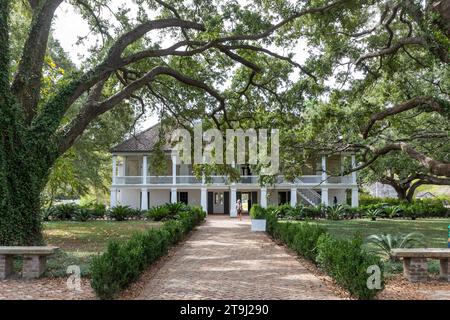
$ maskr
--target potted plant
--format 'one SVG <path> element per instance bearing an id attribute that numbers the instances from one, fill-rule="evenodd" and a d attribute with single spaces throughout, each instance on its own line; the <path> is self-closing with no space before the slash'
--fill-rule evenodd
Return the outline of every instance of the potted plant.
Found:
<path id="1" fill-rule="evenodd" d="M 266 210 L 260 206 L 258 205 L 253 205 L 250 211 L 251 223 L 251 231 L 254 232 L 265 232 L 266 230 Z"/>

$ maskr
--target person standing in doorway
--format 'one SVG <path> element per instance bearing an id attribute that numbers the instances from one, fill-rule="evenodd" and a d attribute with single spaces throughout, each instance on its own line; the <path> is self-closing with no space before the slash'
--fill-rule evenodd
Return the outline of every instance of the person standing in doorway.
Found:
<path id="1" fill-rule="evenodd" d="M 238 199 L 236 205 L 236 210 L 240 221 L 242 221 L 242 206 L 241 201 L 242 200 Z"/>

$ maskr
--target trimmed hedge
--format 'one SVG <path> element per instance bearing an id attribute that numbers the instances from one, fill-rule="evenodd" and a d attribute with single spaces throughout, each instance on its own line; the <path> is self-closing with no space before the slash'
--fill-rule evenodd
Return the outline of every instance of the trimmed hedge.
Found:
<path id="1" fill-rule="evenodd" d="M 188 210 L 184 210 L 177 215 L 177 219 L 165 222 L 160 229 L 151 229 L 145 232 L 136 233 L 129 241 L 122 243 L 115 241 L 111 241 L 104 253 L 93 258 L 91 264 L 91 283 L 92 287 L 98 296 L 102 299 L 112 299 L 116 294 L 138 278 L 142 271 L 166 253 L 170 246 L 178 242 L 197 225 L 204 220 L 206 213 L 200 208 L 188 208 Z"/>
<path id="2" fill-rule="evenodd" d="M 339 240 L 335 239 L 322 227 L 313 223 L 302 223 L 280 222 L 276 215 L 277 210 L 271 209 L 267 211 L 267 229 L 269 234 L 276 239 L 284 243 L 300 255 L 317 264 L 328 274 L 333 277 L 337 284 L 349 291 L 352 295 L 360 299 L 373 299 L 380 290 L 367 288 L 367 280 L 371 274 L 366 273 L 370 266 L 377 265 L 382 269 L 383 265 L 378 257 L 362 249 L 362 238 L 356 238 L 352 240 Z M 384 284 L 383 273 L 381 273 L 381 279 L 382 289 Z"/>

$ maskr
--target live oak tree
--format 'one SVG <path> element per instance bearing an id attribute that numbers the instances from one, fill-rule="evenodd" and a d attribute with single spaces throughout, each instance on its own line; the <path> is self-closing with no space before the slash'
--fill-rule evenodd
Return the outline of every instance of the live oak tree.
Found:
<path id="1" fill-rule="evenodd" d="M 299 27 L 299 33 L 307 31 L 311 33 L 322 31 L 325 36 L 320 40 L 323 48 L 316 60 L 323 61 L 323 65 L 335 69 L 335 74 L 326 99 L 318 100 L 313 107 L 305 110 L 306 125 L 303 129 L 303 139 L 298 147 L 308 148 L 323 148 L 340 151 L 357 148 L 361 151 L 359 157 L 360 164 L 355 168 L 348 168 L 347 172 L 365 169 L 367 174 L 395 187 L 400 197 L 411 200 L 417 187 L 424 184 L 448 185 L 450 176 L 449 146 L 450 90 L 449 56 L 450 48 L 450 3 L 446 1 L 416 1 L 400 0 L 364 2 L 353 15 L 336 14 L 334 24 L 313 22 L 308 30 L 306 26 Z M 344 21 L 351 21 L 352 27 L 342 28 Z M 319 20 L 324 17 L 314 17 Z"/>
<path id="2" fill-rule="evenodd" d="M 0 1 L 0 125 L 1 131 L 0 154 L 0 245 L 27 245 L 41 243 L 40 195 L 47 182 L 50 170 L 57 160 L 76 142 L 95 119 L 126 101 L 132 100 L 141 105 L 155 98 L 166 104 L 165 93 L 171 98 L 177 97 L 173 92 L 179 90 L 179 96 L 184 96 L 184 107 L 187 100 L 198 117 L 209 117 L 218 128 L 229 124 L 226 106 L 227 91 L 214 88 L 224 84 L 224 76 L 237 65 L 250 69 L 256 75 L 264 72 L 256 63 L 263 55 L 283 60 L 281 55 L 272 52 L 267 49 L 277 36 L 297 20 L 313 15 L 325 15 L 332 11 L 342 9 L 347 1 L 303 1 L 293 5 L 282 2 L 275 6 L 268 2 L 257 3 L 246 8 L 229 1 L 219 5 L 209 1 L 194 1 L 192 5 L 179 4 L 175 1 L 137 1 L 137 19 L 130 18 L 127 10 L 120 10 L 107 16 L 101 14 L 109 9 L 109 1 L 83 0 L 29 0 L 27 4 L 32 18 L 19 61 L 13 61 L 11 53 L 9 17 L 12 13 L 11 0 Z M 75 6 L 87 20 L 93 31 L 103 39 L 93 50 L 84 70 L 63 75 L 53 84 L 50 96 L 42 94 L 46 55 L 55 12 L 63 2 Z M 152 32 L 164 33 L 173 43 L 166 46 L 152 39 Z M 120 24 L 114 26 L 109 23 L 112 14 Z M 72 115 L 73 109 L 79 102 L 82 106 Z M 178 113 L 167 104 L 167 112 Z M 290 64 L 290 58 L 284 57 Z"/>

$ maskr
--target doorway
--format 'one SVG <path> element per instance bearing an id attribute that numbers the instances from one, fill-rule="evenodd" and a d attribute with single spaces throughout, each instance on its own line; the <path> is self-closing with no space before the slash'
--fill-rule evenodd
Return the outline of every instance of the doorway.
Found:
<path id="1" fill-rule="evenodd" d="M 257 192 L 237 192 L 237 199 L 240 199 L 241 201 L 243 212 L 244 213 L 248 214 L 250 211 L 253 204 L 257 204 L 258 202 L 258 198 L 257 200 L 258 194 Z"/>
<path id="2" fill-rule="evenodd" d="M 212 192 L 208 192 L 208 214 L 222 214 L 229 215 L 230 213 L 230 199 L 229 192 L 225 191 L 210 191 Z"/>

